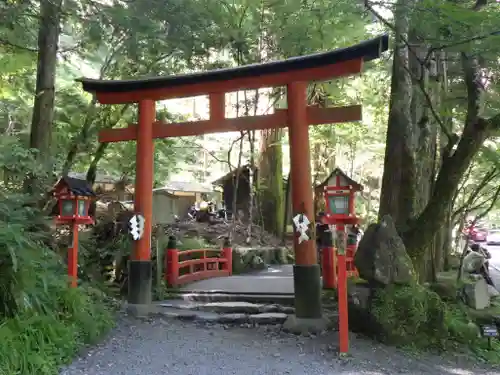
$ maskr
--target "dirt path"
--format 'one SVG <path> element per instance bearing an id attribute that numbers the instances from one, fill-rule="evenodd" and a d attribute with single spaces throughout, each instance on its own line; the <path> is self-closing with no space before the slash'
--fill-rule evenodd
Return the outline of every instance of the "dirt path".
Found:
<path id="1" fill-rule="evenodd" d="M 199 325 L 189 322 L 184 323 L 179 321 L 156 318 L 150 321 L 141 321 L 123 318 L 106 342 L 93 349 L 61 371 L 60 375 L 155 375 L 166 374 L 189 375 L 227 375 L 231 374 L 244 375 L 384 375 L 390 374 L 429 375 L 500 375 L 500 371 L 469 363 L 464 359 L 451 362 L 432 356 L 416 358 L 395 349 L 376 344 L 353 336 L 351 350 L 352 357 L 346 360 L 337 359 L 336 348 L 333 344 L 337 341 L 335 333 L 329 333 L 323 336 L 306 338 L 286 334 L 274 328 L 261 327 L 252 329 Z"/>

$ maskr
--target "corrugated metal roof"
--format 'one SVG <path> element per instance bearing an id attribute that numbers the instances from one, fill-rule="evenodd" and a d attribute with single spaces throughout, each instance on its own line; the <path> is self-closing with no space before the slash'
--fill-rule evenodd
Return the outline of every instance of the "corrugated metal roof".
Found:
<path id="1" fill-rule="evenodd" d="M 213 185 L 209 184 L 204 184 L 196 182 L 187 182 L 175 181 L 171 181 L 166 183 L 163 187 L 153 189 L 153 191 L 158 191 L 162 190 L 167 191 L 192 192 L 197 193 L 210 193 L 214 191 Z"/>

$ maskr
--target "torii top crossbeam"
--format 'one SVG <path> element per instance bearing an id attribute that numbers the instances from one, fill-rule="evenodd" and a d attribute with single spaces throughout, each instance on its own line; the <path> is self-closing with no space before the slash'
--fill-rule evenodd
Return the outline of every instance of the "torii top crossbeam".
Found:
<path id="1" fill-rule="evenodd" d="M 77 81 L 82 83 L 84 91 L 95 93 L 100 104 L 123 104 L 149 99 L 157 101 L 166 99 L 204 95 L 208 93 L 222 93 L 241 90 L 281 86 L 293 81 L 319 81 L 359 73 L 362 67 L 362 62 L 379 58 L 381 53 L 388 49 L 388 36 L 384 35 L 350 47 L 331 51 L 260 64 L 254 64 L 238 67 L 184 75 L 113 81 L 82 78 Z"/>

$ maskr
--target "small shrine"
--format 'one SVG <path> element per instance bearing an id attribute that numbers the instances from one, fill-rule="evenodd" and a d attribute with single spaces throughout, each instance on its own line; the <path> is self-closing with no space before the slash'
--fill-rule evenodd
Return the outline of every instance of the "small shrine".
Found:
<path id="1" fill-rule="evenodd" d="M 322 192 L 325 200 L 325 211 L 326 217 L 331 224 L 343 224 L 347 225 L 352 224 L 356 224 L 360 219 L 356 217 L 355 208 L 355 201 L 356 193 L 363 190 L 363 186 L 348 176 L 341 170 L 339 168 L 335 168 L 326 180 L 321 184 L 316 187 L 316 194 L 321 194 Z"/>
<path id="2" fill-rule="evenodd" d="M 96 195 L 89 183 L 85 180 L 64 176 L 57 181 L 52 190 L 52 194 L 58 199 L 58 214 L 55 220 L 57 224 L 67 224 L 71 225 L 72 237 L 68 250 L 68 257 L 67 261 L 69 282 L 71 287 L 76 287 L 78 283 L 78 233 L 80 224 L 93 224 L 94 220 L 89 214 L 89 210 L 92 200 L 96 198 Z"/>
<path id="3" fill-rule="evenodd" d="M 56 218 L 56 224 L 70 224 L 74 222 L 78 224 L 92 224 L 93 220 L 89 215 L 89 210 L 91 202 L 96 196 L 96 195 L 89 183 L 85 180 L 64 176 L 57 181 L 52 190 L 53 195 L 58 199 L 58 214 Z"/>
<path id="4" fill-rule="evenodd" d="M 335 168 L 326 180 L 321 184 L 316 187 L 316 194 L 323 194 L 325 202 L 325 214 L 322 220 L 329 225 L 335 227 L 334 233 L 337 241 L 342 237 L 343 244 L 337 243 L 337 246 L 333 249 L 332 262 L 328 261 L 330 267 L 332 272 L 331 277 L 326 278 L 330 280 L 328 285 L 334 288 L 337 288 L 337 281 L 347 277 L 357 276 L 357 271 L 354 265 L 354 257 L 357 247 L 357 243 L 356 226 L 360 220 L 355 211 L 355 203 L 356 193 L 363 190 L 363 186 L 348 176 L 339 168 Z M 341 270 L 338 264 L 342 264 Z M 340 237 L 339 232 L 343 233 Z"/>

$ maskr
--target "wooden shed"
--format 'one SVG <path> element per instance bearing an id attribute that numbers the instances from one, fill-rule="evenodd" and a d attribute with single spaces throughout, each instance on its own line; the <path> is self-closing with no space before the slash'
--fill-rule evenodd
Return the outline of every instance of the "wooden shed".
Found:
<path id="1" fill-rule="evenodd" d="M 172 224 L 175 220 L 175 216 L 179 214 L 177 205 L 178 201 L 178 197 L 166 191 L 160 189 L 155 189 L 153 192 L 153 224 Z"/>
<path id="2" fill-rule="evenodd" d="M 212 186 L 196 182 L 191 182 L 171 181 L 166 183 L 163 187 L 153 189 L 153 215 L 158 218 L 157 224 L 172 222 L 174 215 L 184 218 L 186 216 L 189 209 L 196 201 L 200 201 L 202 195 L 207 195 L 211 198 L 215 198 L 211 195 L 217 195 Z M 155 208 L 159 212 L 155 215 Z M 158 208 L 156 208 L 156 204 L 158 204 Z"/>
<path id="3" fill-rule="evenodd" d="M 250 165 L 244 165 L 232 171 L 212 182 L 213 186 L 218 186 L 223 189 L 222 198 L 224 204 L 229 214 L 240 211 L 244 214 L 245 218 L 248 214 L 248 211 L 250 199 L 250 171 L 252 170 Z M 253 166 L 253 180 L 255 186 L 258 180 L 258 169 Z M 234 194 L 237 185 L 236 200 L 236 207 L 233 208 Z"/>

